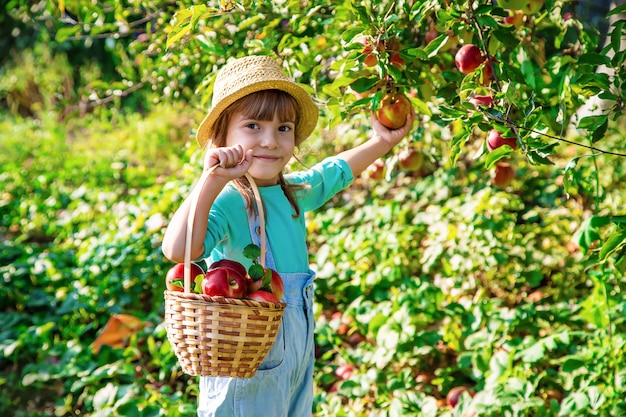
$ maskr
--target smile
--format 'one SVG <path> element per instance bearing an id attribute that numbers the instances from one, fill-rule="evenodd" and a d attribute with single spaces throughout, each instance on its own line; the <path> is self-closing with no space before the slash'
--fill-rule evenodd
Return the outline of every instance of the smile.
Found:
<path id="1" fill-rule="evenodd" d="M 281 160 L 281 158 L 276 156 L 260 155 L 253 157 L 256 159 L 265 162 L 275 162 Z"/>

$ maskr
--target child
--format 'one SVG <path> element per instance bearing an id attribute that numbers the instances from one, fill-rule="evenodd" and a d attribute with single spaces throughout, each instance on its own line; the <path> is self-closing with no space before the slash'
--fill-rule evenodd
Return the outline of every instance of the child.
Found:
<path id="1" fill-rule="evenodd" d="M 374 161 L 388 152 L 409 132 L 415 118 L 414 112 L 409 115 L 404 126 L 396 130 L 389 130 L 372 117 L 373 137 L 366 142 L 334 157 L 329 157 L 307 170 L 286 174 L 282 173 L 296 149 L 315 129 L 318 117 L 318 109 L 309 94 L 286 76 L 276 61 L 266 56 L 251 56 L 230 61 L 217 75 L 214 86 L 212 107 L 196 133 L 199 144 L 207 147 L 204 170 L 218 165 L 203 184 L 197 185 L 175 213 L 166 231 L 162 247 L 165 256 L 175 262 L 184 262 L 186 229 L 192 198 L 197 197 L 191 245 L 191 259 L 206 258 L 209 263 L 222 258 L 235 260 L 249 267 L 252 262 L 243 256 L 243 248 L 252 242 L 260 246 L 260 230 L 252 190 L 244 174 L 249 173 L 259 188 L 265 213 L 267 242 L 266 266 L 277 270 L 283 279 L 285 291 L 282 301 L 287 304 L 275 343 L 253 378 L 200 377 L 198 416 L 295 417 L 312 416 L 314 351 L 313 282 L 314 273 L 309 269 L 304 212 L 318 208 L 349 184 Z"/>

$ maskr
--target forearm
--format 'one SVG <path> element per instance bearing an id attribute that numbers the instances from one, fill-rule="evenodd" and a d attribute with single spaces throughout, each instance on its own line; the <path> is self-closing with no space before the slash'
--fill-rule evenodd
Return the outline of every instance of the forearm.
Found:
<path id="1" fill-rule="evenodd" d="M 188 224 L 194 198 L 197 198 L 197 203 L 194 209 L 190 253 L 190 259 L 195 259 L 201 256 L 204 250 L 204 241 L 206 234 L 209 211 L 216 197 L 226 184 L 224 180 L 207 174 L 207 178 L 201 176 L 201 180 L 181 205 L 172 218 L 166 230 L 162 244 L 162 250 L 165 257 L 174 262 L 184 262 Z"/>

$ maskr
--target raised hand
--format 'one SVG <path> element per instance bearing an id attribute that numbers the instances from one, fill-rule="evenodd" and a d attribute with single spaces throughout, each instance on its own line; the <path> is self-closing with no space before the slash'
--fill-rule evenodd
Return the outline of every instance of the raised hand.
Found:
<path id="1" fill-rule="evenodd" d="M 204 159 L 204 169 L 207 170 L 217 165 L 214 174 L 229 181 L 240 177 L 244 175 L 250 167 L 252 162 L 252 150 L 245 151 L 241 145 L 237 145 L 230 147 L 221 147 L 208 149 Z"/>

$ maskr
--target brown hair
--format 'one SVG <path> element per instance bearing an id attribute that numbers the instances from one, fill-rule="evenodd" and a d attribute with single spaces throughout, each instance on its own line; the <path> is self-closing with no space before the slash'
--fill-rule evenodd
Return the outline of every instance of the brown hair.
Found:
<path id="1" fill-rule="evenodd" d="M 297 127 L 299 118 L 299 108 L 296 100 L 286 92 L 274 89 L 269 89 L 252 93 L 236 101 L 223 111 L 213 126 L 210 142 L 214 148 L 226 146 L 227 130 L 233 114 L 240 112 L 252 119 L 261 120 L 272 120 L 276 114 L 282 121 L 294 121 Z M 300 216 L 300 209 L 293 191 L 303 189 L 303 185 L 287 184 L 282 171 L 279 175 L 278 182 L 294 210 L 294 218 Z M 250 213 L 254 212 L 254 196 L 251 186 L 244 176 L 233 181 L 238 190 L 242 193 Z M 298 147 L 301 141 L 296 141 Z"/>

